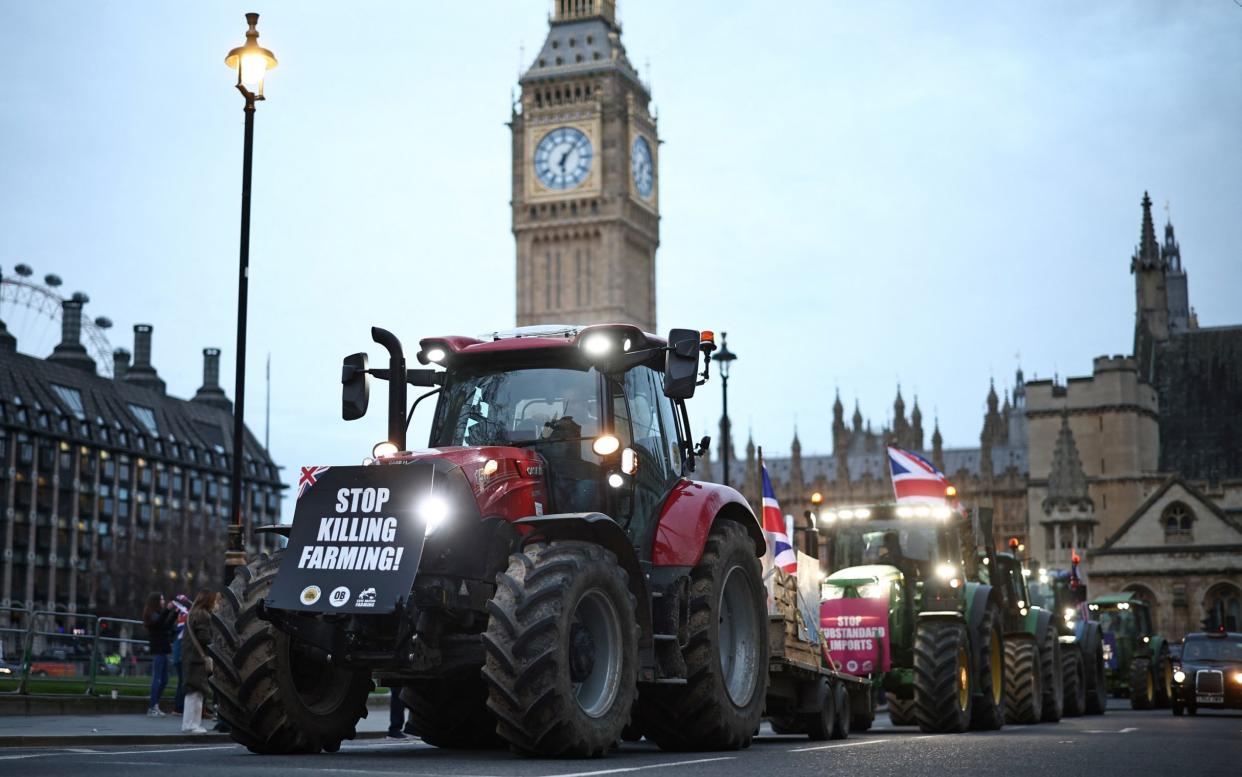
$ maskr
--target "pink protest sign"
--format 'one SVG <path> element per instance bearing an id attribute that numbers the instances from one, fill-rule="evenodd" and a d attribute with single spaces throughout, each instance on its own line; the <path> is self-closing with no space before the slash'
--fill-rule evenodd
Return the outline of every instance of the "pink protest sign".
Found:
<path id="1" fill-rule="evenodd" d="M 840 670 L 854 675 L 864 675 L 877 671 L 888 671 L 890 667 L 888 608 L 888 598 L 839 598 L 826 600 L 821 603 L 820 615 L 825 649 L 834 665 Z"/>

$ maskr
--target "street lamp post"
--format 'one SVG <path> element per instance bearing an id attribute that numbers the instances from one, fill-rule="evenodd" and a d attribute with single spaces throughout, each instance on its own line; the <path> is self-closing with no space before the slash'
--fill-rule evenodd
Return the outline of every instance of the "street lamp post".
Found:
<path id="1" fill-rule="evenodd" d="M 244 98 L 244 139 L 238 288 L 237 328 L 232 463 L 230 489 L 232 519 L 229 530 L 223 586 L 229 584 L 236 568 L 246 564 L 244 537 L 244 503 L 242 487 L 245 433 L 244 414 L 250 220 L 250 201 L 252 168 L 255 102 L 264 100 L 263 87 L 266 71 L 276 66 L 277 61 L 272 52 L 258 45 L 258 13 L 246 13 L 249 27 L 244 45 L 230 50 L 224 64 L 237 72 L 237 88 Z"/>
<path id="2" fill-rule="evenodd" d="M 727 348 L 727 332 L 721 332 L 721 349 L 711 358 L 718 363 L 718 371 L 721 377 L 722 393 L 722 479 L 723 485 L 729 486 L 729 467 L 732 450 L 731 435 L 731 422 L 728 415 L 728 394 L 727 389 L 731 363 L 738 357 Z"/>

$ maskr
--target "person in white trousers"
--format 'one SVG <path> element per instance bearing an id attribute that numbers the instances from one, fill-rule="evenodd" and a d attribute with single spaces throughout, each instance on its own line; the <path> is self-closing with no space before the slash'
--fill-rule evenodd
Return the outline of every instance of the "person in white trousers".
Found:
<path id="1" fill-rule="evenodd" d="M 218 595 L 212 591 L 204 589 L 199 592 L 190 611 L 183 640 L 183 657 L 186 692 L 183 709 L 182 730 L 187 733 L 206 733 L 206 729 L 201 726 L 202 713 L 208 678 L 211 672 L 211 660 L 207 653 L 207 647 L 211 639 L 211 613 L 216 606 Z"/>

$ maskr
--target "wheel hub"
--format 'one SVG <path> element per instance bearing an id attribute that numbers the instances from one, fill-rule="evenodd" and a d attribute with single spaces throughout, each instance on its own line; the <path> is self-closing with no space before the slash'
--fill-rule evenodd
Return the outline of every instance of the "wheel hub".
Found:
<path id="1" fill-rule="evenodd" d="M 569 650 L 569 664 L 571 680 L 575 683 L 580 683 L 589 677 L 595 665 L 596 659 L 595 643 L 590 631 L 583 627 L 580 622 L 575 622 L 571 628 Z"/>
<path id="2" fill-rule="evenodd" d="M 598 589 L 591 589 L 582 595 L 575 605 L 568 637 L 567 647 L 569 668 L 575 699 L 584 713 L 593 718 L 599 718 L 609 713 L 619 692 L 623 660 L 620 619 L 617 610 L 606 593 Z"/>
<path id="3" fill-rule="evenodd" d="M 725 688 L 732 702 L 739 707 L 745 706 L 751 699 L 758 684 L 758 647 L 753 643 L 758 623 L 750 589 L 744 572 L 741 567 L 733 566 L 726 572 L 718 606 L 719 620 L 719 660 Z"/>

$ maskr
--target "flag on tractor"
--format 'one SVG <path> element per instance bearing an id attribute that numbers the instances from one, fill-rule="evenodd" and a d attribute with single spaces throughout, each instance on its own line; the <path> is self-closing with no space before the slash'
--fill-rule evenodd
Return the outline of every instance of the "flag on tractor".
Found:
<path id="1" fill-rule="evenodd" d="M 765 465 L 761 463 L 762 485 L 762 522 L 764 535 L 772 552 L 774 566 L 790 574 L 795 574 L 797 570 L 797 560 L 787 533 L 784 516 L 777 500 Z"/>
<path id="2" fill-rule="evenodd" d="M 918 454 L 902 449 L 889 446 L 887 451 L 896 501 L 900 503 L 947 504 L 951 502 L 949 489 L 951 485 L 945 476 L 933 465 Z"/>

